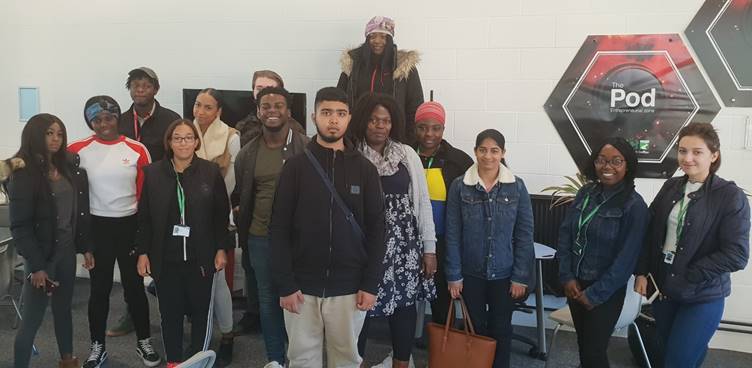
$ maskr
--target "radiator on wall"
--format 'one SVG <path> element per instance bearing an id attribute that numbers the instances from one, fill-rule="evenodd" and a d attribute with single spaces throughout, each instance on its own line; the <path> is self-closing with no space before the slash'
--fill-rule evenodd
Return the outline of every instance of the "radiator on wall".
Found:
<path id="1" fill-rule="evenodd" d="M 560 224 L 562 223 L 566 211 L 567 205 L 562 205 L 551 208 L 552 200 L 559 198 L 548 195 L 532 194 L 531 198 L 534 220 L 534 241 L 538 243 L 546 245 L 556 249 L 558 244 L 558 236 Z M 548 260 L 543 263 L 543 270 L 544 292 L 548 294 L 553 294 L 559 296 L 564 296 L 563 291 L 558 280 L 558 260 Z"/>

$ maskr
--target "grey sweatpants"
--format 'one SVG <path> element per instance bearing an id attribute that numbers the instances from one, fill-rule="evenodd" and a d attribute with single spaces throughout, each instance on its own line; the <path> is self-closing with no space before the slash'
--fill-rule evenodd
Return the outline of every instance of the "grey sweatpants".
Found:
<path id="1" fill-rule="evenodd" d="M 53 315 L 56 338 L 60 355 L 71 354 L 73 349 L 72 344 L 73 334 L 71 306 L 75 279 L 76 263 L 76 254 L 72 244 L 60 247 L 54 261 L 49 264 L 46 270 L 50 279 L 57 281 L 60 285 L 49 298 L 43 289 L 34 288 L 27 277 L 25 281 L 23 292 L 23 318 L 14 343 L 15 368 L 27 368 L 31 357 L 34 338 L 45 316 L 48 303 L 51 299 L 51 307 Z M 30 270 L 27 265 L 24 275 L 29 276 Z"/>

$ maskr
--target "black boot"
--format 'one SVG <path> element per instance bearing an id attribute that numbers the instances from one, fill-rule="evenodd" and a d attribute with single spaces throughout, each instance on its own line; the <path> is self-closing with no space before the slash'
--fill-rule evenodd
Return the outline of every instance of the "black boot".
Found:
<path id="1" fill-rule="evenodd" d="M 217 354 L 217 367 L 225 367 L 231 364 L 232 360 L 234 341 L 234 335 L 231 333 L 227 334 L 223 334 L 221 339 L 219 348 Z"/>

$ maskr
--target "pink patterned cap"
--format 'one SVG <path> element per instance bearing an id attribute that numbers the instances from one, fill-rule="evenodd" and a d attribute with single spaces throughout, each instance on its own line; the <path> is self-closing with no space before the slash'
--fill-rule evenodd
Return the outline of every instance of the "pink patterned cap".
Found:
<path id="1" fill-rule="evenodd" d="M 367 37 L 373 33 L 382 33 L 387 34 L 394 37 L 395 23 L 393 19 L 383 16 L 375 16 L 368 22 L 365 28 L 365 36 Z"/>

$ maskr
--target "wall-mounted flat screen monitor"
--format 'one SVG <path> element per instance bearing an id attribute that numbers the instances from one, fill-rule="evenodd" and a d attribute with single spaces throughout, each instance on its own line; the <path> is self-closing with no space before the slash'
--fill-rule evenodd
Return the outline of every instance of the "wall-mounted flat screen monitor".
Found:
<path id="1" fill-rule="evenodd" d="M 237 90 L 218 90 L 223 94 L 224 104 L 221 120 L 233 128 L 238 122 L 246 117 L 251 113 L 256 111 L 256 105 L 251 91 Z M 292 117 L 306 128 L 306 93 L 295 93 L 291 92 L 293 99 L 291 110 Z M 201 89 L 183 89 L 183 116 L 187 119 L 193 119 L 193 106 L 198 95 Z"/>

